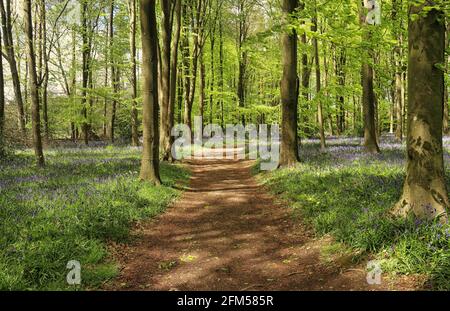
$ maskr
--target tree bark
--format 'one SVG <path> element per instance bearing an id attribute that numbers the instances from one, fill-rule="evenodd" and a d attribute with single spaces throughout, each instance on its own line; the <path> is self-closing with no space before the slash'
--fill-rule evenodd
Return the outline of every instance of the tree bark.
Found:
<path id="1" fill-rule="evenodd" d="M 443 128 L 443 133 L 447 135 L 448 134 L 450 133 L 449 124 L 449 93 L 448 89 L 450 80 L 447 80 L 447 83 L 445 84 L 444 95 L 444 107 Z M 446 27 L 446 48 L 450 48 L 450 18 L 447 18 Z M 445 58 L 445 65 L 446 71 L 448 74 L 450 67 L 449 63 L 450 61 L 450 55 Z"/>
<path id="2" fill-rule="evenodd" d="M 282 121 L 282 134 L 281 147 L 280 166 L 292 166 L 299 162 L 298 141 L 297 129 L 298 121 L 298 107 L 299 85 L 299 79 L 297 75 L 297 34 L 295 30 L 288 26 L 291 14 L 293 14 L 298 7 L 298 0 L 283 0 L 282 7 L 286 29 L 282 35 L 282 52 L 283 74 L 281 82 Z"/>
<path id="3" fill-rule="evenodd" d="M 202 119 L 202 123 L 201 127 L 203 130 L 204 126 L 203 127 L 204 120 L 205 106 L 206 98 L 205 94 L 206 82 L 206 71 L 204 59 L 204 54 L 203 49 L 200 53 L 199 59 L 200 63 L 200 88 L 199 101 L 199 105 L 200 115 Z"/>
<path id="4" fill-rule="evenodd" d="M 224 99 L 223 101 L 224 93 L 224 50 L 223 29 L 223 17 L 221 14 L 219 21 L 219 74 L 219 78 L 218 87 L 220 91 L 221 94 L 220 99 L 220 113 L 221 127 L 223 128 L 225 127 L 224 120 Z"/>
<path id="5" fill-rule="evenodd" d="M 37 165 L 41 167 L 45 166 L 44 154 L 43 154 L 41 133 L 40 126 L 39 100 L 38 79 L 36 69 L 36 63 L 33 38 L 33 30 L 31 4 L 31 0 L 24 0 L 23 4 L 24 6 L 24 23 L 26 35 L 27 50 L 28 54 L 27 56 L 28 60 L 30 76 L 30 89 L 32 105 L 32 120 L 33 142 Z"/>
<path id="6" fill-rule="evenodd" d="M 410 14 L 414 14 L 416 18 L 409 20 L 409 62 L 408 75 L 413 78 L 408 80 L 408 120 L 407 143 L 407 172 L 402 197 L 394 209 L 394 214 L 406 217 L 409 214 L 413 214 L 418 218 L 447 220 L 447 211 L 449 204 L 445 180 L 445 175 L 443 157 L 442 129 L 444 86 L 444 72 L 435 65 L 444 63 L 445 39 L 444 13 L 436 8 L 424 11 L 424 6 L 436 5 L 436 1 L 427 1 L 426 4 L 418 5 L 410 4 Z"/>
<path id="7" fill-rule="evenodd" d="M 189 36 L 190 20 L 190 8 L 186 1 L 183 5 L 183 31 L 182 50 L 184 73 L 184 117 L 183 115 L 184 122 L 187 126 L 191 127 L 191 117 L 192 107 L 190 106 L 191 78 L 191 71 L 190 48 Z"/>
<path id="8" fill-rule="evenodd" d="M 6 5 L 4 4 L 4 0 L 0 0 L 0 11 L 1 15 L 3 36 L 2 36 L 5 49 L 6 49 L 6 60 L 8 61 L 12 78 L 13 86 L 16 100 L 17 104 L 19 121 L 19 127 L 23 137 L 26 137 L 26 119 L 24 109 L 24 104 L 21 89 L 20 79 L 18 71 L 14 46 L 12 30 L 11 2 L 11 0 L 6 0 Z"/>
<path id="9" fill-rule="evenodd" d="M 379 153 L 380 151 L 377 140 L 377 130 L 375 117 L 376 111 L 376 96 L 374 90 L 374 72 L 373 67 L 370 63 L 370 60 L 373 60 L 373 50 L 369 47 L 362 65 L 362 73 L 363 105 L 364 127 L 364 142 L 365 150 L 370 153 Z M 361 21 L 363 29 L 363 40 L 366 42 L 371 42 L 372 38 L 371 25 L 367 25 L 364 20 L 365 19 L 361 11 Z"/>
<path id="10" fill-rule="evenodd" d="M 395 74 L 395 98 L 396 124 L 395 135 L 398 140 L 401 141 L 403 140 L 403 108 L 404 98 L 403 67 L 403 60 L 402 62 L 403 54 L 403 40 L 401 32 L 402 27 L 401 14 L 401 8 L 402 4 L 397 1 L 399 0 L 393 0 L 393 14 L 394 32 L 397 41 L 397 45 L 394 50 Z"/>
<path id="11" fill-rule="evenodd" d="M 132 96 L 131 119 L 131 136 L 132 146 L 139 146 L 138 121 L 137 99 L 138 97 L 137 72 L 137 52 L 136 43 L 137 25 L 136 4 L 136 0 L 129 0 L 130 29 L 130 43 L 131 65 L 131 84 Z"/>
<path id="12" fill-rule="evenodd" d="M 170 90 L 171 72 L 171 53 L 172 31 L 172 15 L 171 13 L 172 1 L 161 1 L 162 16 L 161 21 L 161 36 L 162 48 L 160 56 L 161 66 L 161 81 L 160 96 L 161 100 L 160 107 L 161 114 L 160 127 L 161 125 L 160 134 L 160 143 L 164 161 L 169 161 L 171 152 L 170 151 L 171 146 L 170 141 L 171 134 L 170 105 L 170 96 L 171 88 Z"/>
<path id="13" fill-rule="evenodd" d="M 174 4 L 175 15 L 174 19 L 175 27 L 174 37 L 172 41 L 171 53 L 171 57 L 170 88 L 170 102 L 168 114 L 169 114 L 169 125 L 170 131 L 174 127 L 175 123 L 175 107 L 177 92 L 178 70 L 178 54 L 180 42 L 182 24 L 181 20 L 181 16 L 182 0 L 173 0 L 177 3 Z M 165 153 L 169 154 L 167 158 L 169 161 L 173 161 L 172 150 L 172 146 L 174 142 L 174 138 L 169 132 L 169 144 Z"/>
<path id="14" fill-rule="evenodd" d="M 143 151 L 140 175 L 140 179 L 159 186 L 161 183 L 159 168 L 159 127 L 158 120 L 159 116 L 158 93 L 158 76 L 157 43 L 158 39 L 156 23 L 155 0 L 140 0 L 141 37 L 142 41 L 142 60 L 143 66 L 142 70 L 143 78 L 143 138 Z"/>
<path id="15" fill-rule="evenodd" d="M 5 97 L 4 78 L 3 61 L 3 57 L 4 56 L 0 55 L 0 160 L 3 156 L 5 151 L 4 140 L 4 131 L 5 111 Z M 0 52 L 2 49 L 2 35 L 0 31 Z"/>
<path id="16" fill-rule="evenodd" d="M 81 6 L 82 11 L 81 14 L 82 38 L 82 95 L 81 101 L 82 107 L 81 114 L 83 119 L 82 124 L 82 130 L 83 138 L 85 145 L 89 145 L 89 126 L 87 118 L 87 90 L 89 82 L 90 63 L 91 49 L 89 42 L 88 15 L 88 4 L 87 0 L 83 0 Z"/>
<path id="17" fill-rule="evenodd" d="M 40 25 L 42 33 L 41 34 L 42 49 L 41 53 L 42 57 L 43 72 L 41 78 L 42 88 L 41 86 L 42 100 L 43 119 L 44 123 L 43 125 L 44 131 L 44 135 L 45 141 L 49 142 L 50 136 L 49 126 L 48 109 L 48 93 L 49 71 L 49 59 L 47 51 L 47 22 L 46 13 L 45 0 L 40 0 Z"/>
<path id="18" fill-rule="evenodd" d="M 111 79 L 113 91 L 113 98 L 112 103 L 110 120 L 109 129 L 109 137 L 112 143 L 116 142 L 115 141 L 115 127 L 117 104 L 117 99 L 119 95 L 120 79 L 120 73 L 116 58 L 114 51 L 115 47 L 114 37 L 115 33 L 114 24 L 114 17 L 115 4 L 114 0 L 111 0 L 110 10 L 109 33 L 110 56 L 111 72 Z"/>
<path id="19" fill-rule="evenodd" d="M 320 67 L 319 46 L 317 37 L 318 33 L 317 3 L 315 0 L 315 15 L 312 21 L 313 23 L 312 31 L 317 33 L 313 40 L 313 44 L 315 56 L 316 82 L 316 90 L 318 99 L 317 103 L 318 107 L 318 118 L 320 138 L 321 144 L 321 148 L 322 152 L 326 150 L 326 143 L 324 127 L 324 122 L 322 104 L 320 96 L 321 96 L 321 74 Z"/>

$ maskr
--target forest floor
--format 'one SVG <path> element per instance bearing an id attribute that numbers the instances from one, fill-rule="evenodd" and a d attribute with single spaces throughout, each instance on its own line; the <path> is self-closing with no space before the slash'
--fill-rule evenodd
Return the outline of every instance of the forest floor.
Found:
<path id="1" fill-rule="evenodd" d="M 367 257 L 354 264 L 353 255 L 328 252 L 335 243 L 329 235 L 319 238 L 300 220 L 293 215 L 292 209 L 286 207 L 288 203 L 277 200 L 258 181 L 252 173 L 253 161 L 202 160 L 186 163 L 192 174 L 189 186 L 181 197 L 165 213 L 137 226 L 134 230 L 132 242 L 128 244 L 115 244 L 112 249 L 115 258 L 120 264 L 120 276 L 103 287 L 108 290 L 332 290 L 419 290 L 420 276 L 395 277 L 384 276 L 381 285 L 368 285 L 366 278 Z"/>

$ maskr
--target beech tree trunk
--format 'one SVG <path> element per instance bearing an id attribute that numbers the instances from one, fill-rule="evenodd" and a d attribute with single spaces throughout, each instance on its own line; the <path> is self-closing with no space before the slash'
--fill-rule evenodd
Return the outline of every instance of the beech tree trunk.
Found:
<path id="1" fill-rule="evenodd" d="M 396 124 L 395 135 L 398 140 L 401 141 L 403 140 L 403 122 L 404 118 L 403 114 L 404 94 L 403 71 L 403 64 L 402 60 L 403 56 L 403 40 L 401 32 L 402 21 L 399 19 L 402 17 L 400 16 L 402 3 L 397 0 L 393 0 L 393 20 L 395 27 L 395 34 L 397 42 L 397 45 L 394 51 L 395 77 L 395 98 Z"/>
<path id="2" fill-rule="evenodd" d="M 319 98 L 317 102 L 318 108 L 318 117 L 319 129 L 321 145 L 321 150 L 324 151 L 326 150 L 326 143 L 324 127 L 324 120 L 323 115 L 322 102 L 320 98 L 321 94 L 321 74 L 320 67 L 319 46 L 317 37 L 313 37 L 313 44 L 315 56 L 316 81 L 316 90 L 317 94 L 316 94 Z M 317 4 L 315 0 L 315 15 L 312 21 L 313 23 L 312 32 L 318 32 L 317 9 Z"/>
<path id="3" fill-rule="evenodd" d="M 373 52 L 369 46 L 369 51 L 367 52 L 363 61 L 362 69 L 362 73 L 363 105 L 364 131 L 364 142 L 365 150 L 370 153 L 379 153 L 380 151 L 377 140 L 376 111 L 376 96 L 374 90 L 374 72 L 373 67 L 370 63 L 370 59 L 373 59 Z M 365 18 L 361 13 L 361 21 L 364 34 L 362 39 L 366 42 L 371 42 L 372 35 L 370 27 L 374 27 L 376 26 L 367 25 L 364 20 Z"/>
<path id="4" fill-rule="evenodd" d="M 82 41 L 83 44 L 82 49 L 82 90 L 81 99 L 82 109 L 81 114 L 83 119 L 82 124 L 82 130 L 83 138 L 85 145 L 89 145 L 89 127 L 87 115 L 87 91 L 89 82 L 90 62 L 90 58 L 91 50 L 89 42 L 88 15 L 88 5 L 87 0 L 83 0 L 81 6 L 81 11 Z"/>
<path id="5" fill-rule="evenodd" d="M 171 146 L 170 141 L 171 134 L 170 105 L 170 96 L 171 88 L 170 90 L 171 72 L 171 53 L 172 31 L 172 18 L 171 1 L 160 1 L 162 14 L 161 23 L 161 36 L 162 48 L 160 56 L 161 66 L 161 81 L 160 96 L 161 100 L 160 107 L 161 114 L 160 125 L 160 142 L 164 162 L 170 159 L 170 150 Z"/>
<path id="6" fill-rule="evenodd" d="M 47 22 L 46 13 L 45 0 L 40 0 L 40 25 L 42 33 L 41 32 L 42 54 L 42 66 L 43 71 L 41 79 L 42 86 L 41 87 L 42 99 L 43 121 L 44 135 L 45 141 L 49 142 L 50 136 L 49 124 L 48 111 L 48 93 L 49 71 L 49 59 L 47 51 Z"/>
<path id="7" fill-rule="evenodd" d="M 297 34 L 295 29 L 287 29 L 283 32 L 282 39 L 282 54 L 283 74 L 281 82 L 282 121 L 282 134 L 281 147 L 280 166 L 292 166 L 299 162 L 298 137 L 297 133 L 298 113 L 299 79 L 297 75 Z M 295 12 L 298 6 L 298 0 L 283 0 L 282 6 L 284 17 L 285 27 L 287 27 L 290 19 L 290 15 Z"/>
<path id="8" fill-rule="evenodd" d="M 31 0 L 24 0 L 23 4 L 24 6 L 24 24 L 26 36 L 27 50 L 28 55 L 27 55 L 29 67 L 30 79 L 30 91 L 32 106 L 32 122 L 33 142 L 37 165 L 41 167 L 45 166 L 44 154 L 43 153 L 40 125 L 40 115 L 39 108 L 40 110 L 38 80 L 36 68 L 36 63 L 33 38 L 32 9 L 31 11 Z"/>
<path id="9" fill-rule="evenodd" d="M 111 3 L 110 10 L 109 33 L 110 56 L 111 70 L 111 78 L 112 86 L 114 94 L 112 102 L 109 129 L 109 137 L 112 143 L 116 142 L 115 141 L 115 127 L 117 104 L 117 97 L 119 96 L 120 80 L 120 72 L 115 55 L 114 50 L 115 46 L 114 41 L 114 36 L 115 32 L 114 27 L 114 16 L 115 4 L 114 0 L 112 0 Z"/>
<path id="10" fill-rule="evenodd" d="M 5 149 L 4 142 L 4 131 L 5 111 L 5 97 L 4 80 L 3 59 L 3 58 L 0 54 L 0 159 L 4 154 Z M 0 52 L 2 49 L 2 35 L 0 31 Z"/>
<path id="11" fill-rule="evenodd" d="M 445 83 L 444 96 L 444 106 L 443 127 L 443 133 L 445 134 L 449 134 L 450 129 L 449 128 L 449 93 L 448 89 L 449 85 L 448 81 L 446 85 Z M 450 46 L 450 25 L 449 18 L 447 18 L 446 29 L 446 47 L 449 48 Z M 446 71 L 448 74 L 450 67 L 449 63 L 450 61 L 450 55 L 448 56 L 447 56 L 445 60 L 445 65 Z"/>
<path id="12" fill-rule="evenodd" d="M 443 158 L 442 133 L 444 86 L 444 72 L 435 65 L 444 63 L 445 40 L 444 12 L 434 9 L 427 11 L 422 10 L 424 6 L 434 5 L 435 1 L 427 1 L 425 5 L 410 5 L 410 13 L 415 14 L 416 18 L 409 20 L 409 62 L 408 75 L 415 78 L 408 79 L 408 120 L 407 143 L 407 172 L 402 197 L 394 209 L 394 213 L 401 216 L 406 216 L 412 213 L 418 218 L 425 219 L 440 219 L 446 222 L 449 203 L 445 180 L 445 175 Z"/>
<path id="13" fill-rule="evenodd" d="M 0 0 L 0 10 L 2 25 L 3 36 L 2 36 L 5 49 L 6 49 L 6 60 L 8 61 L 10 69 L 15 97 L 17 103 L 19 123 L 19 127 L 21 132 L 24 137 L 26 137 L 26 118 L 24 108 L 24 103 L 21 90 L 20 78 L 19 75 L 14 46 L 12 28 L 11 4 L 11 0 L 6 0 Z M 6 6 L 4 2 L 4 1 L 6 2 Z"/>
<path id="14" fill-rule="evenodd" d="M 129 0 L 130 30 L 130 43 L 131 65 L 131 86 L 132 96 L 131 119 L 131 136 L 132 146 L 139 146 L 139 137 L 138 128 L 139 126 L 137 104 L 138 93 L 137 76 L 137 52 L 136 43 L 137 23 L 136 4 L 136 0 Z"/>
<path id="15" fill-rule="evenodd" d="M 155 6 L 156 0 L 140 0 L 141 37 L 142 41 L 142 47 L 143 101 L 143 151 L 140 175 L 140 179 L 159 186 L 161 183 L 159 168 L 159 127 L 158 120 L 159 116 L 158 93 L 158 74 L 157 43 L 158 39 L 157 32 Z"/>
<path id="16" fill-rule="evenodd" d="M 177 92 L 178 71 L 179 73 L 178 64 L 178 54 L 180 42 L 182 24 L 181 20 L 181 16 L 182 0 L 173 0 L 176 1 L 174 10 L 175 18 L 174 16 L 175 29 L 174 36 L 172 41 L 171 54 L 171 59 L 170 86 L 170 103 L 168 112 L 169 116 L 169 127 L 170 131 L 174 127 L 175 123 L 175 108 Z M 173 161 L 172 150 L 172 146 L 174 142 L 174 138 L 169 132 L 169 144 L 165 153 L 169 154 L 167 158 L 169 161 Z"/>
<path id="17" fill-rule="evenodd" d="M 190 102 L 191 80 L 191 72 L 190 47 L 189 39 L 190 17 L 190 7 L 185 1 L 183 4 L 183 29 L 182 50 L 184 73 L 184 114 L 183 119 L 185 124 L 191 127 L 191 115 L 192 107 L 190 106 Z"/>

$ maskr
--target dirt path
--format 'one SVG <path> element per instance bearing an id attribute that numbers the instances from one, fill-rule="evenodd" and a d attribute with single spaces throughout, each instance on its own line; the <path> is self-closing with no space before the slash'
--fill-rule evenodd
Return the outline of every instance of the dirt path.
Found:
<path id="1" fill-rule="evenodd" d="M 333 263 L 325 263 L 321 255 L 323 247 L 330 242 L 325 239 L 314 239 L 303 225 L 293 219 L 288 208 L 281 206 L 257 183 L 250 170 L 253 163 L 249 162 L 206 160 L 189 164 L 193 174 L 190 183 L 190 188 L 166 213 L 143 225 L 135 233 L 135 242 L 129 245 L 116 248 L 116 256 L 122 266 L 121 276 L 111 284 L 107 285 L 107 289 L 128 290 L 360 290 L 405 289 L 414 288 L 409 280 L 386 281 L 380 286 L 369 286 L 366 281 L 365 265 L 355 267 Z"/>

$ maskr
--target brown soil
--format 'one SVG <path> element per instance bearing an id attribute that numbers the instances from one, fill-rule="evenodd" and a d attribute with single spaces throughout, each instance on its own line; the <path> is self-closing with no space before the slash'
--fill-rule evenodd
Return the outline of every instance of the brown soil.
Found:
<path id="1" fill-rule="evenodd" d="M 114 247 L 115 256 L 122 268 L 120 277 L 106 285 L 104 289 L 121 290 L 342 290 L 415 290 L 420 282 L 420 277 L 406 277 L 399 279 L 384 278 L 381 285 L 368 285 L 366 280 L 365 261 L 355 266 L 347 256 L 324 256 L 324 249 L 332 243 L 330 238 L 316 239 L 304 225 L 293 217 L 290 209 L 275 200 L 255 179 L 251 173 L 252 161 L 206 160 L 187 164 L 192 171 L 190 186 L 178 201 L 171 206 L 166 213 L 138 227 L 133 234 L 134 238 L 131 244 Z"/>

